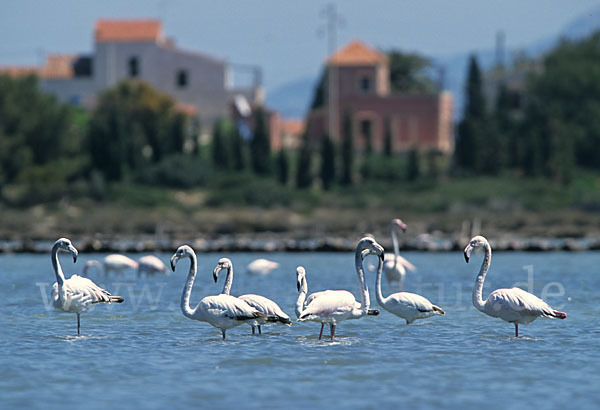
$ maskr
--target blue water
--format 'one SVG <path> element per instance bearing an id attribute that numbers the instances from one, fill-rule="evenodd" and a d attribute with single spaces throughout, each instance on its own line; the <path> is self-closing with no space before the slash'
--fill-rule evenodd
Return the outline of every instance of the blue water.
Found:
<path id="1" fill-rule="evenodd" d="M 526 281 L 530 271 L 533 292 L 569 315 L 566 320 L 539 319 L 520 328 L 520 337 L 515 339 L 513 325 L 480 313 L 471 304 L 471 290 L 483 256 L 476 254 L 467 265 L 460 253 L 404 253 L 419 269 L 407 276 L 404 289 L 420 293 L 445 309 L 448 314 L 405 325 L 404 321 L 383 310 L 380 316 L 347 321 L 338 325 L 335 342 L 317 340 L 320 325 L 316 323 L 294 323 L 291 328 L 280 326 L 264 327 L 262 336 L 252 336 L 248 325 L 230 329 L 224 342 L 218 329 L 184 317 L 178 307 L 188 268 L 188 261 L 181 261 L 172 275 L 137 278 L 133 272 L 108 276 L 94 272 L 89 277 L 127 300 L 122 304 L 98 306 L 82 315 L 82 336 L 76 336 L 76 316 L 45 308 L 54 278 L 49 255 L 0 255 L 0 307 L 0 408 L 74 408 L 101 409 L 109 406 L 165 409 L 192 408 L 395 408 L 460 409 L 481 406 L 488 408 L 597 408 L 600 402 L 600 253 L 494 253 L 484 292 Z M 222 279 L 214 285 L 211 272 L 220 256 L 230 256 L 237 268 L 232 294 L 258 293 L 273 299 L 293 318 L 296 296 L 295 266 L 306 266 L 309 290 L 348 289 L 358 296 L 353 254 L 199 254 L 199 272 L 192 295 L 192 306 L 204 296 L 221 292 Z M 246 276 L 243 267 L 255 257 L 267 257 L 282 263 L 279 269 L 267 277 Z M 67 255 L 60 257 L 67 276 L 80 270 L 87 259 L 104 256 L 81 254 L 76 266 Z M 373 273 L 368 275 L 372 304 L 376 307 Z M 158 254 L 167 263 L 171 255 Z"/>

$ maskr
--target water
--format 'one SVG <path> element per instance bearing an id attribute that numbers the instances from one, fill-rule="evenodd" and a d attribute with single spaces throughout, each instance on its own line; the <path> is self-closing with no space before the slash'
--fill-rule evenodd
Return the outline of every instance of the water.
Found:
<path id="1" fill-rule="evenodd" d="M 82 315 L 82 336 L 76 336 L 76 315 L 46 309 L 44 298 L 49 296 L 54 277 L 49 255 L 0 255 L 1 277 L 0 408 L 77 408 L 98 409 L 110 406 L 165 409 L 194 408 L 395 408 L 399 407 L 464 409 L 482 405 L 488 408 L 597 408 L 600 398 L 600 278 L 597 269 L 600 253 L 495 253 L 484 291 L 529 281 L 538 297 L 544 292 L 549 303 L 569 314 L 566 320 L 539 319 L 529 325 L 520 326 L 520 337 L 515 340 L 513 325 L 477 312 L 471 303 L 471 290 L 483 256 L 475 254 L 467 266 L 460 253 L 404 253 L 420 270 L 408 274 L 404 289 L 422 294 L 446 310 L 447 316 L 431 318 L 406 326 L 402 320 L 383 310 L 380 316 L 342 322 L 337 328 L 336 342 L 318 341 L 319 323 L 294 323 L 291 328 L 280 326 L 263 327 L 263 335 L 252 337 L 249 325 L 230 329 L 224 342 L 219 331 L 208 324 L 186 319 L 178 305 L 189 265 L 183 260 L 172 275 L 137 278 L 133 272 L 109 276 L 93 272 L 89 277 L 127 300 L 122 304 L 98 306 Z M 273 299 L 293 318 L 296 296 L 295 266 L 306 266 L 309 290 L 348 289 L 358 296 L 353 254 L 233 254 L 229 255 L 237 268 L 232 294 L 258 293 Z M 199 255 L 199 272 L 192 295 L 192 305 L 206 295 L 219 293 L 223 282 L 212 282 L 212 270 L 221 254 Z M 279 261 L 282 266 L 268 277 L 249 277 L 243 267 L 257 256 Z M 86 260 L 104 255 L 82 255 L 75 266 L 67 255 L 60 257 L 67 276 L 82 268 Z M 368 274 L 372 303 L 376 307 L 373 274 Z M 171 255 L 159 254 L 166 264 Z"/>

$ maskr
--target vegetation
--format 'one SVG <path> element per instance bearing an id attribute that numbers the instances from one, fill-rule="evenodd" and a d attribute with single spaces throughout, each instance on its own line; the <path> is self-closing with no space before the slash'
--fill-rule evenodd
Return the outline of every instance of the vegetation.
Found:
<path id="1" fill-rule="evenodd" d="M 61 103 L 39 91 L 35 77 L 13 78 L 0 75 L 0 226 L 17 233 L 19 224 L 39 236 L 43 227 L 53 226 L 50 214 L 74 230 L 154 232 L 158 223 L 181 220 L 181 214 L 188 213 L 214 233 L 296 229 L 296 221 L 318 220 L 327 228 L 356 226 L 356 211 L 369 215 L 365 227 L 401 213 L 423 222 L 427 229 L 449 229 L 449 224 L 473 214 L 489 216 L 499 230 L 525 229 L 535 212 L 549 226 L 568 219 L 567 228 L 555 234 L 576 234 L 591 227 L 600 204 L 600 34 L 578 42 L 563 42 L 540 62 L 544 69 L 533 72 L 520 97 L 506 85 L 500 85 L 496 101 L 486 102 L 483 92 L 483 75 L 474 56 L 470 60 L 464 112 L 458 125 L 455 154 L 451 159 L 435 151 L 396 153 L 391 138 L 391 119 L 386 119 L 382 152 L 356 152 L 350 112 L 343 113 L 342 139 L 337 145 L 326 135 L 316 147 L 305 139 L 297 151 L 271 152 L 266 114 L 258 109 L 250 138 L 242 138 L 237 125 L 223 119 L 214 126 L 210 146 L 198 144 L 198 125 L 176 109 L 174 101 L 140 82 L 125 82 L 101 94 L 96 109 L 89 113 Z M 395 73 L 426 70 L 427 59 L 391 54 Z M 424 91 L 432 84 L 416 75 L 395 84 L 393 89 L 408 92 Z M 270 217 L 263 219 L 252 213 L 253 206 L 269 210 Z M 325 91 L 322 80 L 313 102 L 322 105 Z M 153 221 L 141 217 L 140 209 Z M 179 229 L 193 229 L 184 223 Z"/>

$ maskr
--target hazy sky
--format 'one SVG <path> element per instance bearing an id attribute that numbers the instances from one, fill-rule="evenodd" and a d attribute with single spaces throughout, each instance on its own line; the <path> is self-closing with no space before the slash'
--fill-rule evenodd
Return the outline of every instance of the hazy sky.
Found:
<path id="1" fill-rule="evenodd" d="M 0 0 L 0 64 L 33 64 L 39 62 L 44 52 L 87 53 L 92 51 L 94 22 L 99 18 L 162 18 L 166 35 L 174 37 L 179 46 L 199 51 L 234 62 L 256 64 L 263 68 L 265 86 L 268 90 L 289 81 L 317 73 L 327 53 L 327 39 L 320 32 L 326 26 L 322 11 L 331 0 L 263 0 L 259 1 L 241 0 L 200 1 L 188 0 L 46 0 Z M 496 31 L 505 31 L 507 46 L 511 48 L 526 45 L 555 34 L 573 19 L 600 4 L 598 0 L 379 0 L 347 0 L 334 2 L 343 21 L 337 36 L 339 46 L 357 37 L 376 47 L 393 48 L 438 56 L 493 47 Z"/>

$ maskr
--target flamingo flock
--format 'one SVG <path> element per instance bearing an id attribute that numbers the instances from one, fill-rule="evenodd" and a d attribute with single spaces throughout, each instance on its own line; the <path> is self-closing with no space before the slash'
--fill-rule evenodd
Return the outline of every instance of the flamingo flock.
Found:
<path id="1" fill-rule="evenodd" d="M 330 340 L 334 342 L 337 325 L 346 320 L 379 315 L 379 311 L 371 308 L 368 287 L 363 262 L 369 255 L 377 256 L 375 290 L 376 300 L 380 307 L 405 321 L 408 326 L 415 321 L 447 314 L 444 310 L 424 297 L 415 293 L 400 291 L 385 297 L 382 292 L 383 271 L 390 285 L 402 287 L 407 268 L 414 271 L 414 266 L 399 255 L 398 233 L 406 231 L 406 224 L 399 219 L 394 219 L 391 224 L 391 230 L 394 254 L 386 254 L 383 247 L 372 237 L 366 236 L 358 241 L 355 251 L 355 271 L 358 282 L 359 301 L 348 290 L 323 290 L 309 294 L 305 266 L 296 266 L 297 300 L 295 306 L 295 314 L 298 322 L 316 322 L 321 324 L 318 340 L 322 339 L 325 323 L 330 326 Z M 189 245 L 181 245 L 170 258 L 171 271 L 175 271 L 176 265 L 183 259 L 189 259 L 189 268 L 181 299 L 181 311 L 186 318 L 208 323 L 221 331 L 222 339 L 226 339 L 226 330 L 245 324 L 251 326 L 252 334 L 262 334 L 261 326 L 268 324 L 292 325 L 291 319 L 275 301 L 258 294 L 230 295 L 233 282 L 233 262 L 228 258 L 221 258 L 212 271 L 215 284 L 221 271 L 226 271 L 226 279 L 221 293 L 203 297 L 195 307 L 190 306 L 191 293 L 198 270 L 198 260 L 195 252 Z M 52 299 L 54 308 L 69 313 L 75 313 L 77 317 L 77 335 L 81 334 L 80 315 L 96 304 L 123 303 L 124 297 L 115 296 L 85 277 L 90 267 L 96 267 L 106 273 L 121 273 L 128 269 L 136 269 L 139 274 L 167 273 L 166 267 L 160 259 L 152 255 L 146 256 L 136 261 L 124 255 L 114 254 L 106 256 L 103 261 L 91 260 L 86 263 L 81 276 L 75 274 L 66 280 L 59 259 L 59 252 L 70 253 L 75 264 L 79 253 L 68 238 L 60 238 L 54 244 L 51 251 L 51 259 L 56 279 L 53 286 Z M 474 250 L 483 248 L 484 258 L 473 288 L 472 301 L 476 309 L 488 315 L 514 324 L 515 337 L 519 337 L 519 324 L 528 324 L 540 317 L 565 319 L 567 314 L 553 308 L 540 298 L 519 288 L 498 289 L 490 293 L 485 301 L 482 296 L 483 284 L 491 263 L 491 246 L 485 237 L 478 235 L 472 238 L 464 250 L 464 258 L 468 264 Z M 248 266 L 247 274 L 265 275 L 280 266 L 277 262 L 258 259 L 254 264 L 256 269 L 253 273 Z"/>

